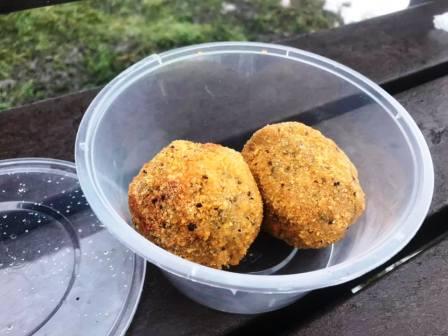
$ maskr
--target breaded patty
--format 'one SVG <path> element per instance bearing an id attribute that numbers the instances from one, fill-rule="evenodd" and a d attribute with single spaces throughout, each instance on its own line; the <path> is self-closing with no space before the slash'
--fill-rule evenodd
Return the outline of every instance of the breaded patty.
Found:
<path id="1" fill-rule="evenodd" d="M 129 205 L 134 225 L 140 233 L 159 246 L 179 256 L 210 267 L 219 268 L 230 265 L 237 265 L 246 254 L 247 250 L 258 234 L 262 220 L 263 205 L 255 180 L 241 154 L 231 149 L 215 144 L 202 144 L 185 141 L 174 141 L 155 156 L 152 160 L 145 164 L 129 186 Z"/>
<path id="2" fill-rule="evenodd" d="M 242 153 L 256 180 L 265 205 L 265 214 L 263 229 L 291 245 L 301 248 L 323 248 L 342 238 L 348 228 L 362 213 L 365 207 L 365 196 L 359 182 L 357 170 L 345 153 L 331 140 L 322 135 L 319 131 L 297 122 L 286 122 L 266 126 L 255 133 L 245 145 Z"/>

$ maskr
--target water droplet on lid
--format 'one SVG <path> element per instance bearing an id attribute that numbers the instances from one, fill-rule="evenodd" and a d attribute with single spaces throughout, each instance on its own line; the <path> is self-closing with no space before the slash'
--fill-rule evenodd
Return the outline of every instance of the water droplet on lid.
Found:
<path id="1" fill-rule="evenodd" d="M 7 215 L 3 215 L 2 218 L 5 219 L 9 216 Z"/>
<path id="2" fill-rule="evenodd" d="M 107 251 L 103 251 L 105 252 L 102 254 L 107 255 L 111 252 Z"/>
<path id="3" fill-rule="evenodd" d="M 16 234 L 12 234 L 8 237 L 13 240 L 17 238 L 17 235 Z"/>
<path id="4" fill-rule="evenodd" d="M 78 232 L 81 233 L 82 233 L 82 229 L 78 229 Z"/>
<path id="5" fill-rule="evenodd" d="M 41 252 L 40 248 L 38 251 L 37 249 L 37 253 L 40 254 Z"/>
<path id="6" fill-rule="evenodd" d="M 8 332 L 9 331 L 13 330 L 14 327 L 13 324 L 9 324 L 7 327 Z"/>
<path id="7" fill-rule="evenodd" d="M 53 180 L 49 179 L 48 178 L 47 183 L 52 183 L 52 181 Z"/>
<path id="8" fill-rule="evenodd" d="M 30 231 L 27 229 L 25 229 L 24 232 L 27 233 Z"/>

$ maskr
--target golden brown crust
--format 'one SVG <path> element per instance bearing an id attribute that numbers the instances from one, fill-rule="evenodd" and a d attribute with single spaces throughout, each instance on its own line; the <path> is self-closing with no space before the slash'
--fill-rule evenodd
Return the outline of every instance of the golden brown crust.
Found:
<path id="1" fill-rule="evenodd" d="M 267 126 L 257 131 L 245 145 L 242 153 L 258 184 L 265 206 L 264 230 L 294 246 L 301 248 L 323 248 L 342 238 L 349 226 L 363 213 L 365 206 L 365 197 L 360 185 L 356 168 L 342 150 L 331 140 L 325 137 L 317 130 L 296 122 L 287 122 Z"/>
<path id="2" fill-rule="evenodd" d="M 236 265 L 244 256 L 260 229 L 263 208 L 260 194 L 248 167 L 240 153 L 228 148 L 214 144 L 200 144 L 187 141 L 174 141 L 160 152 L 150 161 L 144 165 L 140 172 L 132 181 L 129 188 L 129 206 L 135 226 L 143 235 L 158 245 L 175 254 L 201 264 L 217 268 L 229 265 Z"/>

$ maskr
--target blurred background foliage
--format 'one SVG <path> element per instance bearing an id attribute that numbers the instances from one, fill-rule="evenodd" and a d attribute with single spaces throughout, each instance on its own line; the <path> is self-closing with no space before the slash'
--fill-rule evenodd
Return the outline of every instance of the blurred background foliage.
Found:
<path id="1" fill-rule="evenodd" d="M 238 0 L 231 2 L 212 0 L 195 1 L 189 0 L 85 0 L 80 2 L 31 10 L 0 16 L 0 110 L 27 103 L 40 99 L 103 85 L 130 64 L 152 53 L 180 46 L 203 42 L 232 40 L 273 41 L 299 34 L 333 27 L 341 22 L 338 16 L 323 10 L 324 0 L 292 0 L 286 7 L 278 0 Z"/>

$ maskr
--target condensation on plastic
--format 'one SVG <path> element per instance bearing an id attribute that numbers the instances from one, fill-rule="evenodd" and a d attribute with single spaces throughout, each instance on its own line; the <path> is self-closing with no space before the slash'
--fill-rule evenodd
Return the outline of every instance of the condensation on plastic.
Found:
<path id="1" fill-rule="evenodd" d="M 94 216 L 80 188 L 73 163 L 48 159 L 18 159 L 0 161 L 0 335 L 44 335 L 48 336 L 73 335 L 124 335 L 136 308 L 141 291 L 145 272 L 145 261 L 115 239 Z"/>

